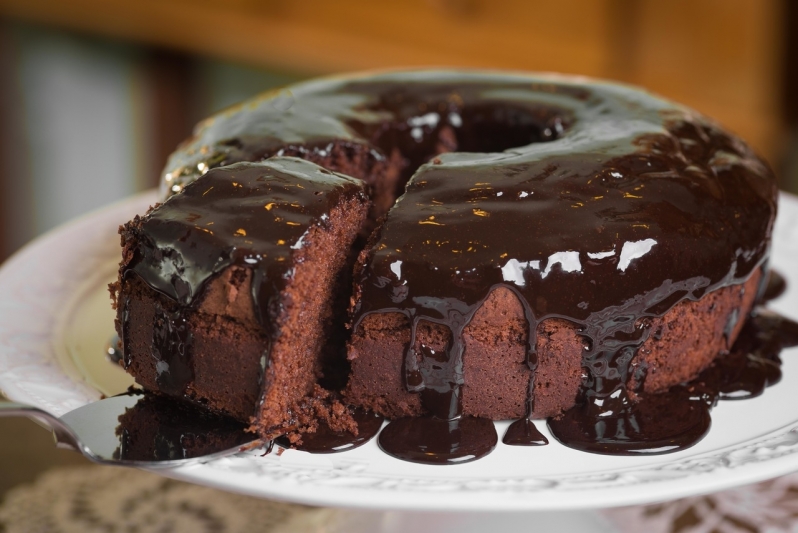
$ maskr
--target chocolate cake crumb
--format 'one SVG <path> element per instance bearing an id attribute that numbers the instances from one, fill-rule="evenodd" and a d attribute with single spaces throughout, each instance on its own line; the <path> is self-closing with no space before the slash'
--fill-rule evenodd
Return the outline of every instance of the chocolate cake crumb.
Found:
<path id="1" fill-rule="evenodd" d="M 146 390 L 179 397 L 250 424 L 262 436 L 276 435 L 291 427 L 308 432 L 320 418 L 335 427 L 353 429 L 351 418 L 338 401 L 317 384 L 330 359 L 344 360 L 344 339 L 337 334 L 347 301 L 334 298 L 343 273 L 352 269 L 351 245 L 364 228 L 370 204 L 361 181 L 335 175 L 308 162 L 290 158 L 278 158 L 264 164 L 240 164 L 213 171 L 174 198 L 122 227 L 123 257 L 119 281 L 110 287 L 117 301 L 117 330 L 123 341 L 125 367 Z M 202 254 L 209 241 L 229 259 L 199 282 L 195 271 L 206 267 L 190 255 Z M 230 204 L 224 192 L 217 207 L 206 195 L 215 188 L 228 188 L 242 197 L 242 205 Z M 242 221 L 224 218 L 225 205 Z M 199 207 L 195 198 L 209 201 L 207 209 Z M 298 178 L 297 168 L 311 176 Z"/>

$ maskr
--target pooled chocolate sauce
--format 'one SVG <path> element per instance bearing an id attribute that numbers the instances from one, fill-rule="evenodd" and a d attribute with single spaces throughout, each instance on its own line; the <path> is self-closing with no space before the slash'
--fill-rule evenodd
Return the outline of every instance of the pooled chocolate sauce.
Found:
<path id="1" fill-rule="evenodd" d="M 798 346 L 798 323 L 758 308 L 747 321 L 729 353 L 719 355 L 712 364 L 690 383 L 674 387 L 665 393 L 655 394 L 641 394 L 634 402 L 611 399 L 599 409 L 589 402 L 572 408 L 561 417 L 549 420 L 548 425 L 554 437 L 568 447 L 595 453 L 619 455 L 663 454 L 681 450 L 696 444 L 709 431 L 710 421 L 709 410 L 720 400 L 738 400 L 751 398 L 762 394 L 767 386 L 775 385 L 781 378 L 779 354 L 783 348 Z"/>
<path id="2" fill-rule="evenodd" d="M 549 424 L 557 438 L 574 447 L 604 453 L 660 453 L 688 446 L 707 432 L 709 391 L 696 396 L 687 388 L 676 388 L 672 395 L 636 398 L 628 389 L 635 352 L 650 337 L 649 323 L 683 300 L 697 301 L 707 293 L 744 282 L 767 262 L 777 191 L 772 171 L 744 143 L 688 109 L 624 86 L 515 75 L 451 72 L 416 72 L 327 80 L 298 85 L 289 94 L 267 96 L 205 122 L 193 140 L 171 158 L 163 182 L 175 193 L 212 167 L 288 153 L 312 159 L 348 152 L 372 161 L 391 161 L 402 170 L 394 188 L 399 196 L 371 243 L 356 286 L 353 328 L 371 313 L 402 312 L 409 320 L 412 335 L 402 362 L 406 389 L 421 396 L 426 417 L 392 421 L 378 439 L 383 450 L 402 459 L 431 463 L 468 461 L 491 451 L 496 441 L 492 422 L 462 415 L 464 330 L 494 287 L 511 289 L 521 301 L 528 326 L 527 365 L 535 376 L 538 324 L 552 317 L 575 323 L 585 346 L 583 365 L 586 373 L 578 407 Z M 217 258 L 187 253 L 201 265 L 191 283 L 174 284 L 172 270 L 147 271 L 146 282 L 181 302 L 217 270 Z M 526 418 L 513 425 L 505 439 L 512 444 L 543 443 L 529 420 L 535 417 L 536 383 L 530 380 Z M 431 323 L 448 331 L 451 340 L 443 351 L 418 343 L 418 325 Z M 379 190 L 381 177 L 364 172 L 365 179 Z"/>
<path id="3" fill-rule="evenodd" d="M 692 396 L 685 387 L 677 386 L 663 394 L 643 395 L 638 402 L 616 402 L 600 411 L 593 408 L 593 404 L 587 403 L 572 408 L 556 419 L 549 419 L 548 426 L 553 436 L 565 446 L 587 452 L 616 455 L 651 455 L 669 453 L 692 446 L 706 434 L 710 426 L 709 408 L 702 398 Z"/>
<path id="4" fill-rule="evenodd" d="M 767 279 L 762 296 L 763 301 L 769 301 L 780 297 L 786 290 L 786 279 L 777 272 L 771 270 Z"/>
<path id="5" fill-rule="evenodd" d="M 798 323 L 760 307 L 748 319 L 730 353 L 721 355 L 715 359 L 714 363 L 689 385 L 706 396 L 709 390 L 721 400 L 738 400 L 751 398 L 762 394 L 765 388 L 779 382 L 781 378 L 781 361 L 779 355 L 783 348 L 798 346 Z"/>
<path id="6" fill-rule="evenodd" d="M 502 442 L 507 445 L 528 446 L 542 446 L 548 444 L 548 440 L 535 426 L 533 421 L 528 417 L 524 417 L 512 423 L 505 433 Z"/>
<path id="7" fill-rule="evenodd" d="M 443 465 L 460 464 L 476 460 L 490 453 L 497 446 L 498 439 L 493 422 L 488 419 L 464 416 L 448 420 L 430 416 L 413 418 L 403 418 L 391 421 L 381 432 L 378 440 L 380 448 L 390 455 L 406 461 L 428 464 Z"/>
<path id="8" fill-rule="evenodd" d="M 383 417 L 361 409 L 356 409 L 353 414 L 353 418 L 358 427 L 357 436 L 347 431 L 334 431 L 324 422 L 320 420 L 317 430 L 312 433 L 303 433 L 301 437 L 302 442 L 298 445 L 292 444 L 288 438 L 283 436 L 275 440 L 276 444 L 284 448 L 293 448 L 311 453 L 318 453 L 322 454 L 344 452 L 359 447 L 371 440 L 379 432 L 383 422 Z"/>

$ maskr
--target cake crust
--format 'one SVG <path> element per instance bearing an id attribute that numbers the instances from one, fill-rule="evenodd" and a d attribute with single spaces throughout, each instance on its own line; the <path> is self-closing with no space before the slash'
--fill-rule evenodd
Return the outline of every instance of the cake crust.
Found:
<path id="1" fill-rule="evenodd" d="M 712 363 L 715 358 L 727 353 L 745 322 L 734 318 L 745 316 L 752 310 L 761 278 L 759 269 L 743 284 L 720 289 L 696 301 L 682 301 L 662 316 L 651 319 L 648 328 L 654 333 L 639 348 L 631 365 L 634 370 L 628 386 L 633 390 L 650 393 L 660 393 L 675 385 L 691 381 Z M 498 287 L 491 293 L 464 332 L 465 344 L 464 365 L 465 382 L 461 398 L 464 415 L 499 420 L 524 417 L 531 372 L 526 364 L 528 326 L 520 303 L 513 292 Z M 407 392 L 402 379 L 402 361 L 410 339 L 410 327 L 404 315 L 397 313 L 368 315 L 353 334 L 349 350 L 353 373 L 344 396 L 351 404 L 364 406 L 391 419 L 426 414 L 418 393 Z M 537 352 L 539 359 L 536 371 L 533 419 L 543 419 L 559 415 L 576 404 L 585 373 L 582 367 L 585 344 L 577 325 L 561 319 L 548 319 L 537 326 Z M 418 330 L 417 345 L 426 344 L 440 350 L 445 347 L 448 336 L 444 327 L 427 326 Z"/>

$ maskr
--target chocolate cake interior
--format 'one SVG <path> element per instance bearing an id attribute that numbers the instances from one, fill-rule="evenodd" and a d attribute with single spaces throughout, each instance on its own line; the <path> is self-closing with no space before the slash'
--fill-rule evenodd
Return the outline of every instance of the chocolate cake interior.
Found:
<path id="1" fill-rule="evenodd" d="M 323 402 L 327 394 L 317 386 L 330 352 L 340 356 L 343 340 L 339 332 L 345 309 L 334 308 L 343 302 L 334 294 L 351 265 L 351 246 L 366 222 L 369 203 L 362 183 L 294 158 L 276 158 L 262 164 L 241 163 L 214 170 L 142 218 L 137 218 L 122 229 L 124 252 L 120 287 L 115 287 L 119 311 L 117 327 L 124 344 L 123 363 L 145 389 L 184 398 L 255 425 L 263 436 L 313 426 L 319 417 L 344 427 L 353 423 L 334 402 Z"/>

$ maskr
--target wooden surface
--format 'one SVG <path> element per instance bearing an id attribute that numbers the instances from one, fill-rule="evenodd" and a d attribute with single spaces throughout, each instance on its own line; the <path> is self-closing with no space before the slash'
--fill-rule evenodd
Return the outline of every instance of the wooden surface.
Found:
<path id="1" fill-rule="evenodd" d="M 563 70 L 595 75 L 600 74 L 608 60 L 606 48 L 595 44 L 605 42 L 609 0 L 564 0 L 554 3 L 517 0 L 490 3 L 485 0 L 442 1 L 370 2 L 356 0 L 284 2 L 273 0 L 74 0 L 67 2 L 47 0 L 0 0 L 0 8 L 5 15 L 114 36 L 161 44 L 219 57 L 280 68 L 316 73 L 409 65 L 446 65 Z M 570 30 L 562 34 L 566 19 Z"/>
<path id="2" fill-rule="evenodd" d="M 613 78 L 639 84 L 705 112 L 751 141 L 764 155 L 775 159 L 782 129 L 781 72 L 783 1 L 776 0 L 571 0 L 548 1 L 540 0 L 418 0 L 375 2 L 356 0 L 325 1 L 235 0 L 0 0 L 0 15 L 147 43 L 261 66 L 309 74 L 416 65 L 437 65 L 555 71 Z"/>
<path id="3" fill-rule="evenodd" d="M 671 0 L 666 2 L 652 1 L 641 2 L 636 58 L 630 73 L 630 80 L 691 106 L 716 119 L 748 140 L 776 165 L 783 129 L 782 72 L 782 4 L 771 1 L 730 0 L 725 2 L 710 0 Z"/>

